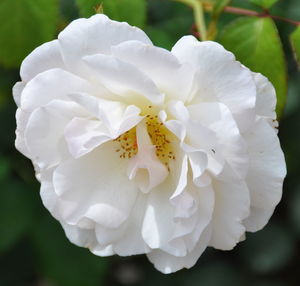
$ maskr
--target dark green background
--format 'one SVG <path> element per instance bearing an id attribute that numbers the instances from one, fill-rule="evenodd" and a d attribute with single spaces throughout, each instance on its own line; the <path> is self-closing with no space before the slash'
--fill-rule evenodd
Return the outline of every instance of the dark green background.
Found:
<path id="1" fill-rule="evenodd" d="M 300 152 L 300 85 L 299 72 L 293 59 L 288 37 L 293 27 L 284 23 L 277 23 L 283 41 L 288 63 L 288 99 L 280 125 L 280 135 L 282 147 L 285 153 L 288 167 L 288 175 L 285 181 L 283 198 L 266 228 L 254 234 L 247 234 L 247 240 L 239 244 L 233 251 L 223 252 L 208 248 L 193 268 L 169 275 L 164 275 L 155 270 L 145 256 L 140 256 L 123 258 L 117 257 L 101 258 L 90 254 L 88 250 L 77 247 L 68 242 L 60 226 L 49 214 L 42 204 L 39 195 L 39 185 L 35 178 L 31 162 L 14 149 L 15 113 L 16 108 L 10 91 L 14 83 L 19 80 L 18 68 L 8 67 L 5 63 L 0 66 L 0 286 L 19 285 L 53 286 L 58 285 L 67 286 L 112 285 L 170 285 L 233 286 L 238 285 L 273 286 L 300 285 L 299 271 L 300 265 L 300 249 L 299 245 L 300 231 L 300 170 L 299 166 Z M 147 0 L 146 22 L 144 28 L 155 44 L 169 48 L 182 36 L 192 32 L 193 16 L 191 9 L 181 4 L 165 0 Z M 80 15 L 74 0 L 60 0 L 59 10 L 54 13 L 55 27 L 49 40 L 56 37 L 58 32 L 69 22 Z M 300 0 L 281 0 L 273 9 L 271 13 L 300 20 Z M 34 36 L 31 43 L 22 46 L 22 40 L 11 47 L 11 52 L 18 61 L 18 56 L 27 54 L 34 47 L 43 42 Z M 223 14 L 220 23 L 220 28 L 237 16 Z M 233 5 L 256 8 L 242 1 L 233 1 Z M 130 21 L 144 21 L 143 16 L 134 17 L 129 13 Z M 128 16 L 125 12 L 116 11 L 115 18 Z M 9 17 L 15 17 L 16 10 L 11 10 Z M 10 37 L 14 37 L 16 31 L 12 29 Z M 2 38 L 1 43 L 6 43 Z M 22 27 L 19 33 L 23 32 Z"/>

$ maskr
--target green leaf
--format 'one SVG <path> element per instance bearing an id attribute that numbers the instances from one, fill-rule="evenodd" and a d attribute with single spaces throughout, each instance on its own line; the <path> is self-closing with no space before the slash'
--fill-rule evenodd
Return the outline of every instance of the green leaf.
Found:
<path id="1" fill-rule="evenodd" d="M 261 7 L 265 9 L 269 9 L 277 2 L 279 1 L 277 0 L 250 0 L 250 2 Z"/>
<path id="2" fill-rule="evenodd" d="M 277 95 L 277 105 L 276 109 L 278 118 L 281 116 L 286 101 L 287 85 L 287 72 L 285 59 L 283 50 L 276 26 L 273 21 L 269 18 L 242 17 L 229 24 L 224 30 L 219 40 L 222 45 L 227 49 L 233 52 L 238 60 L 253 71 L 261 73 L 269 79 L 275 87 Z"/>
<path id="3" fill-rule="evenodd" d="M 300 67 L 300 26 L 298 26 L 290 36 L 290 41 L 293 49 L 294 55 L 299 67 Z"/>
<path id="4" fill-rule="evenodd" d="M 87 249 L 78 247 L 72 244 L 66 237 L 62 228 L 57 221 L 48 214 L 41 216 L 40 221 L 36 224 L 32 234 L 33 241 L 40 270 L 47 278 L 53 282 L 53 285 L 74 286 L 92 286 L 103 285 L 102 280 L 107 268 L 106 262 L 107 258 L 99 257 L 93 254 Z"/>
<path id="5" fill-rule="evenodd" d="M 0 0 L 0 17 L 1 21 L 0 30 L 0 63 L 7 67 L 15 67 L 19 66 L 24 57 L 36 47 L 44 42 L 51 40 L 54 36 L 56 30 L 59 10 L 58 0 Z"/>
<path id="6" fill-rule="evenodd" d="M 80 15 L 84 17 L 89 17 L 95 14 L 95 8 L 102 4 L 103 12 L 113 20 L 121 21 L 125 21 L 134 26 L 143 27 L 145 23 L 146 17 L 146 0 L 75 0 L 79 8 Z"/>

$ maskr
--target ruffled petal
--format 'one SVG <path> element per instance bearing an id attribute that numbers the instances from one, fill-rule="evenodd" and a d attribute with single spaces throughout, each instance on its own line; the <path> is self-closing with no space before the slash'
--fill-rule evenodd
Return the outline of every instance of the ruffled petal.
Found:
<path id="1" fill-rule="evenodd" d="M 209 188 L 197 188 L 190 177 L 187 181 L 187 160 L 186 156 L 179 157 L 175 160 L 179 161 L 171 167 L 170 175 L 165 182 L 150 192 L 148 202 L 145 213 L 145 218 L 143 223 L 142 234 L 144 239 L 149 246 L 154 249 L 160 249 L 172 255 L 179 256 L 185 256 L 191 248 L 195 246 L 203 230 L 210 222 L 212 214 L 214 202 L 214 192 Z"/>
<path id="2" fill-rule="evenodd" d="M 65 140 L 68 145 L 68 149 L 74 158 L 78 158 L 90 152 L 100 145 L 111 140 L 110 134 L 106 127 L 101 121 L 97 120 L 93 120 L 82 118 L 77 117 L 72 119 L 66 127 L 64 131 Z"/>
<path id="3" fill-rule="evenodd" d="M 188 65 L 181 64 L 173 54 L 164 49 L 149 45 L 136 41 L 128 41 L 112 47 L 112 54 L 123 61 L 130 63 L 138 68 L 150 78 L 152 79 L 161 92 L 165 93 L 168 98 L 185 100 L 188 96 L 191 86 L 193 76 Z"/>
<path id="4" fill-rule="evenodd" d="M 139 101 L 141 105 L 146 105 L 150 103 L 157 104 L 161 104 L 163 101 L 163 96 L 159 91 L 152 80 L 139 70 L 135 66 L 120 60 L 112 56 L 98 54 L 84 57 L 84 60 L 93 71 L 93 77 L 91 80 L 102 84 L 113 93 L 118 95 L 125 101 L 129 103 L 135 102 L 136 105 L 139 106 Z"/>
<path id="5" fill-rule="evenodd" d="M 74 116 L 85 116 L 86 114 L 83 109 L 75 103 L 56 100 L 50 101 L 50 103 L 43 107 L 37 108 L 30 116 L 26 128 L 24 137 L 32 160 L 41 168 L 51 167 L 58 164 L 68 158 L 69 154 L 66 143 L 64 139 L 64 129 Z M 45 146 L 47 146 L 47 150 L 45 150 Z"/>
<path id="6" fill-rule="evenodd" d="M 95 230 L 96 232 L 97 240 L 100 245 L 112 245 L 112 248 L 116 254 L 124 256 L 147 253 L 151 250 L 150 249 L 145 242 L 142 237 L 141 230 L 142 223 L 144 218 L 145 209 L 147 201 L 147 196 L 140 192 L 139 192 L 136 200 L 129 217 L 119 228 L 115 229 L 110 229 L 102 227 L 97 225 Z"/>
<path id="7" fill-rule="evenodd" d="M 219 103 L 205 102 L 189 106 L 188 108 L 191 118 L 201 124 L 200 126 L 196 125 L 192 131 L 193 137 L 197 135 L 198 140 L 193 141 L 199 141 L 198 145 L 192 145 L 198 147 L 199 145 L 207 152 L 209 160 L 209 168 L 213 174 L 217 175 L 224 169 L 224 162 L 227 162 L 239 179 L 244 179 L 248 171 L 248 164 L 249 166 L 248 157 L 249 157 L 246 140 L 243 137 L 230 111 L 226 105 Z M 199 129 L 203 129 L 203 125 L 215 134 L 208 137 L 209 133 L 205 136 L 195 130 Z"/>
<path id="8" fill-rule="evenodd" d="M 233 114 L 239 127 L 243 131 L 247 129 L 253 120 L 255 115 L 256 86 L 250 71 L 235 60 L 234 55 L 226 50 L 218 43 L 208 41 L 200 42 L 191 36 L 186 36 L 179 40 L 172 49 L 172 53 L 183 63 L 187 63 L 191 65 L 195 72 L 193 91 L 189 99 L 190 103 L 196 103 L 206 101 L 219 101 L 227 105 Z"/>
<path id="9" fill-rule="evenodd" d="M 61 164 L 54 172 L 53 179 L 54 188 L 57 195 L 69 204 L 67 208 L 61 208 L 60 216 L 69 224 L 75 225 L 79 223 L 81 219 L 87 218 L 104 227 L 111 228 L 118 228 L 128 217 L 136 199 L 138 189 L 135 183 L 129 180 L 126 174 L 127 159 L 120 159 L 115 149 L 116 147 L 114 143 L 106 143 L 86 155 L 77 159 L 70 159 Z"/>
<path id="10" fill-rule="evenodd" d="M 51 69 L 39 74 L 29 82 L 23 90 L 21 100 L 21 108 L 27 111 L 32 111 L 36 108 L 45 105 L 52 100 L 56 99 L 61 100 L 70 100 L 67 95 L 77 92 L 84 92 L 93 94 L 97 92 L 91 84 L 85 80 L 78 77 L 66 71 L 59 69 Z"/>
<path id="11" fill-rule="evenodd" d="M 102 14 L 97 14 L 88 19 L 78 19 L 72 22 L 59 34 L 58 38 L 63 58 L 68 68 L 78 74 L 84 74 L 84 65 L 81 60 L 85 56 L 95 54 L 111 54 L 111 46 L 116 45 L 122 42 L 130 40 L 135 40 L 140 41 L 146 44 L 151 44 L 151 41 L 143 31 L 135 27 L 133 27 L 124 22 L 122 23 L 111 20 L 106 16 Z"/>
<path id="12" fill-rule="evenodd" d="M 57 68 L 62 69 L 66 69 L 66 68 L 61 55 L 58 40 L 55 40 L 45 43 L 38 47 L 34 50 L 26 57 L 22 63 L 20 70 L 20 74 L 23 81 L 28 82 L 38 74 L 48 70 Z"/>
<path id="13" fill-rule="evenodd" d="M 72 155 L 77 158 L 91 151 L 98 146 L 110 140 L 112 140 L 123 134 L 138 124 L 143 118 L 140 114 L 140 109 L 132 105 L 128 106 L 119 102 L 107 100 L 90 96 L 86 94 L 73 94 L 68 97 L 73 99 L 83 108 L 90 113 L 90 118 L 74 118 L 68 125 L 65 130 L 65 138 L 68 144 L 69 149 Z"/>
<path id="14" fill-rule="evenodd" d="M 15 134 L 16 132 L 15 146 L 22 154 L 29 158 L 30 158 L 30 154 L 28 150 L 28 148 L 24 139 L 24 135 L 28 120 L 29 116 L 30 118 L 30 113 L 25 111 L 20 108 L 18 108 L 16 112 L 16 118 L 17 128 Z"/>
<path id="15" fill-rule="evenodd" d="M 178 184 L 178 180 L 183 167 L 183 158 L 180 158 L 180 154 L 177 154 L 176 163 L 170 164 L 170 174 L 162 184 L 151 190 L 148 196 L 148 200 L 145 213 L 142 230 L 142 235 L 146 243 L 153 249 L 159 248 L 169 252 L 175 255 L 186 255 L 186 247 L 183 241 L 179 241 L 179 245 L 169 245 L 169 243 L 174 237 L 176 227 L 176 223 L 174 219 L 176 214 L 176 209 L 173 204 L 170 203 L 170 199 Z"/>
<path id="16" fill-rule="evenodd" d="M 202 234 L 200 238 L 198 243 L 193 250 L 186 255 L 181 257 L 177 257 L 160 250 L 154 250 L 150 252 L 147 256 L 152 263 L 153 263 L 155 268 L 163 273 L 167 274 L 178 271 L 183 268 L 190 268 L 195 265 L 198 259 L 206 248 L 208 244 L 210 237 L 211 232 L 209 226 Z"/>

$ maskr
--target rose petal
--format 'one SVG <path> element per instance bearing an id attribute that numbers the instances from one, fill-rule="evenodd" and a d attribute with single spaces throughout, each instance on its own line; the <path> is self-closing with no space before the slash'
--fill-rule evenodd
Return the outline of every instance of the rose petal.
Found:
<path id="1" fill-rule="evenodd" d="M 130 182 L 126 174 L 126 170 L 127 160 L 119 158 L 113 143 L 107 143 L 102 145 L 86 155 L 77 159 L 70 159 L 61 164 L 54 172 L 53 183 L 56 194 L 62 199 L 70 203 L 69 207 L 62 210 L 61 216 L 69 224 L 76 224 L 84 217 L 91 219 L 96 223 L 108 228 L 117 228 L 126 220 L 129 215 L 136 198 L 138 189 L 134 182 Z"/>
<path id="2" fill-rule="evenodd" d="M 254 111 L 256 94 L 256 87 L 251 72 L 236 61 L 234 55 L 226 50 L 218 43 L 209 41 L 201 42 L 197 41 L 193 36 L 187 36 L 180 39 L 173 48 L 172 52 L 181 62 L 190 64 L 195 69 L 194 86 L 190 98 L 190 103 L 196 103 L 206 101 L 220 101 L 229 107 L 242 131 L 248 128 L 255 115 Z"/>
<path id="3" fill-rule="evenodd" d="M 250 163 L 249 171 L 246 180 L 250 192 L 251 202 L 251 215 L 244 221 L 248 231 L 256 231 L 261 229 L 266 224 L 273 213 L 275 207 L 281 199 L 283 180 L 286 175 L 286 169 L 284 157 L 276 132 L 265 120 L 261 119 L 256 122 L 251 131 L 246 135 L 247 141 L 249 145 Z"/>
<path id="4" fill-rule="evenodd" d="M 62 55 L 68 69 L 80 75 L 84 75 L 85 73 L 84 65 L 81 59 L 85 56 L 89 55 L 102 53 L 107 55 L 111 54 L 111 46 L 115 45 L 128 40 L 136 40 L 147 44 L 151 44 L 151 41 L 143 31 L 126 23 L 122 23 L 111 20 L 106 16 L 102 14 L 97 14 L 88 19 L 78 19 L 72 22 L 60 33 L 58 37 Z"/>

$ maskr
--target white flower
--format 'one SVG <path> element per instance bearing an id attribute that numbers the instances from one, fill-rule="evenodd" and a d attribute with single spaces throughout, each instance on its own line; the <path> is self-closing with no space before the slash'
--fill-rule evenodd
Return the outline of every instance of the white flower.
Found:
<path id="1" fill-rule="evenodd" d="M 162 272 L 168 273 L 193 266 L 207 246 L 225 250 L 232 249 L 244 236 L 246 231 L 254 232 L 265 226 L 281 197 L 283 179 L 286 173 L 284 157 L 277 137 L 275 108 L 276 100 L 274 88 L 267 79 L 260 74 L 254 73 L 236 61 L 234 55 L 215 42 L 199 42 L 192 36 L 183 37 L 176 43 L 171 52 L 154 46 L 144 32 L 127 24 L 112 21 L 103 15 L 96 15 L 88 19 L 75 20 L 59 34 L 58 39 L 44 44 L 33 51 L 23 62 L 20 70 L 22 81 L 15 85 L 13 92 L 18 107 L 17 114 L 16 147 L 34 163 L 37 176 L 41 183 L 41 195 L 44 205 L 62 225 L 68 238 L 77 245 L 87 247 L 96 255 L 105 256 L 116 254 L 123 256 L 146 253 L 151 262 Z"/>

